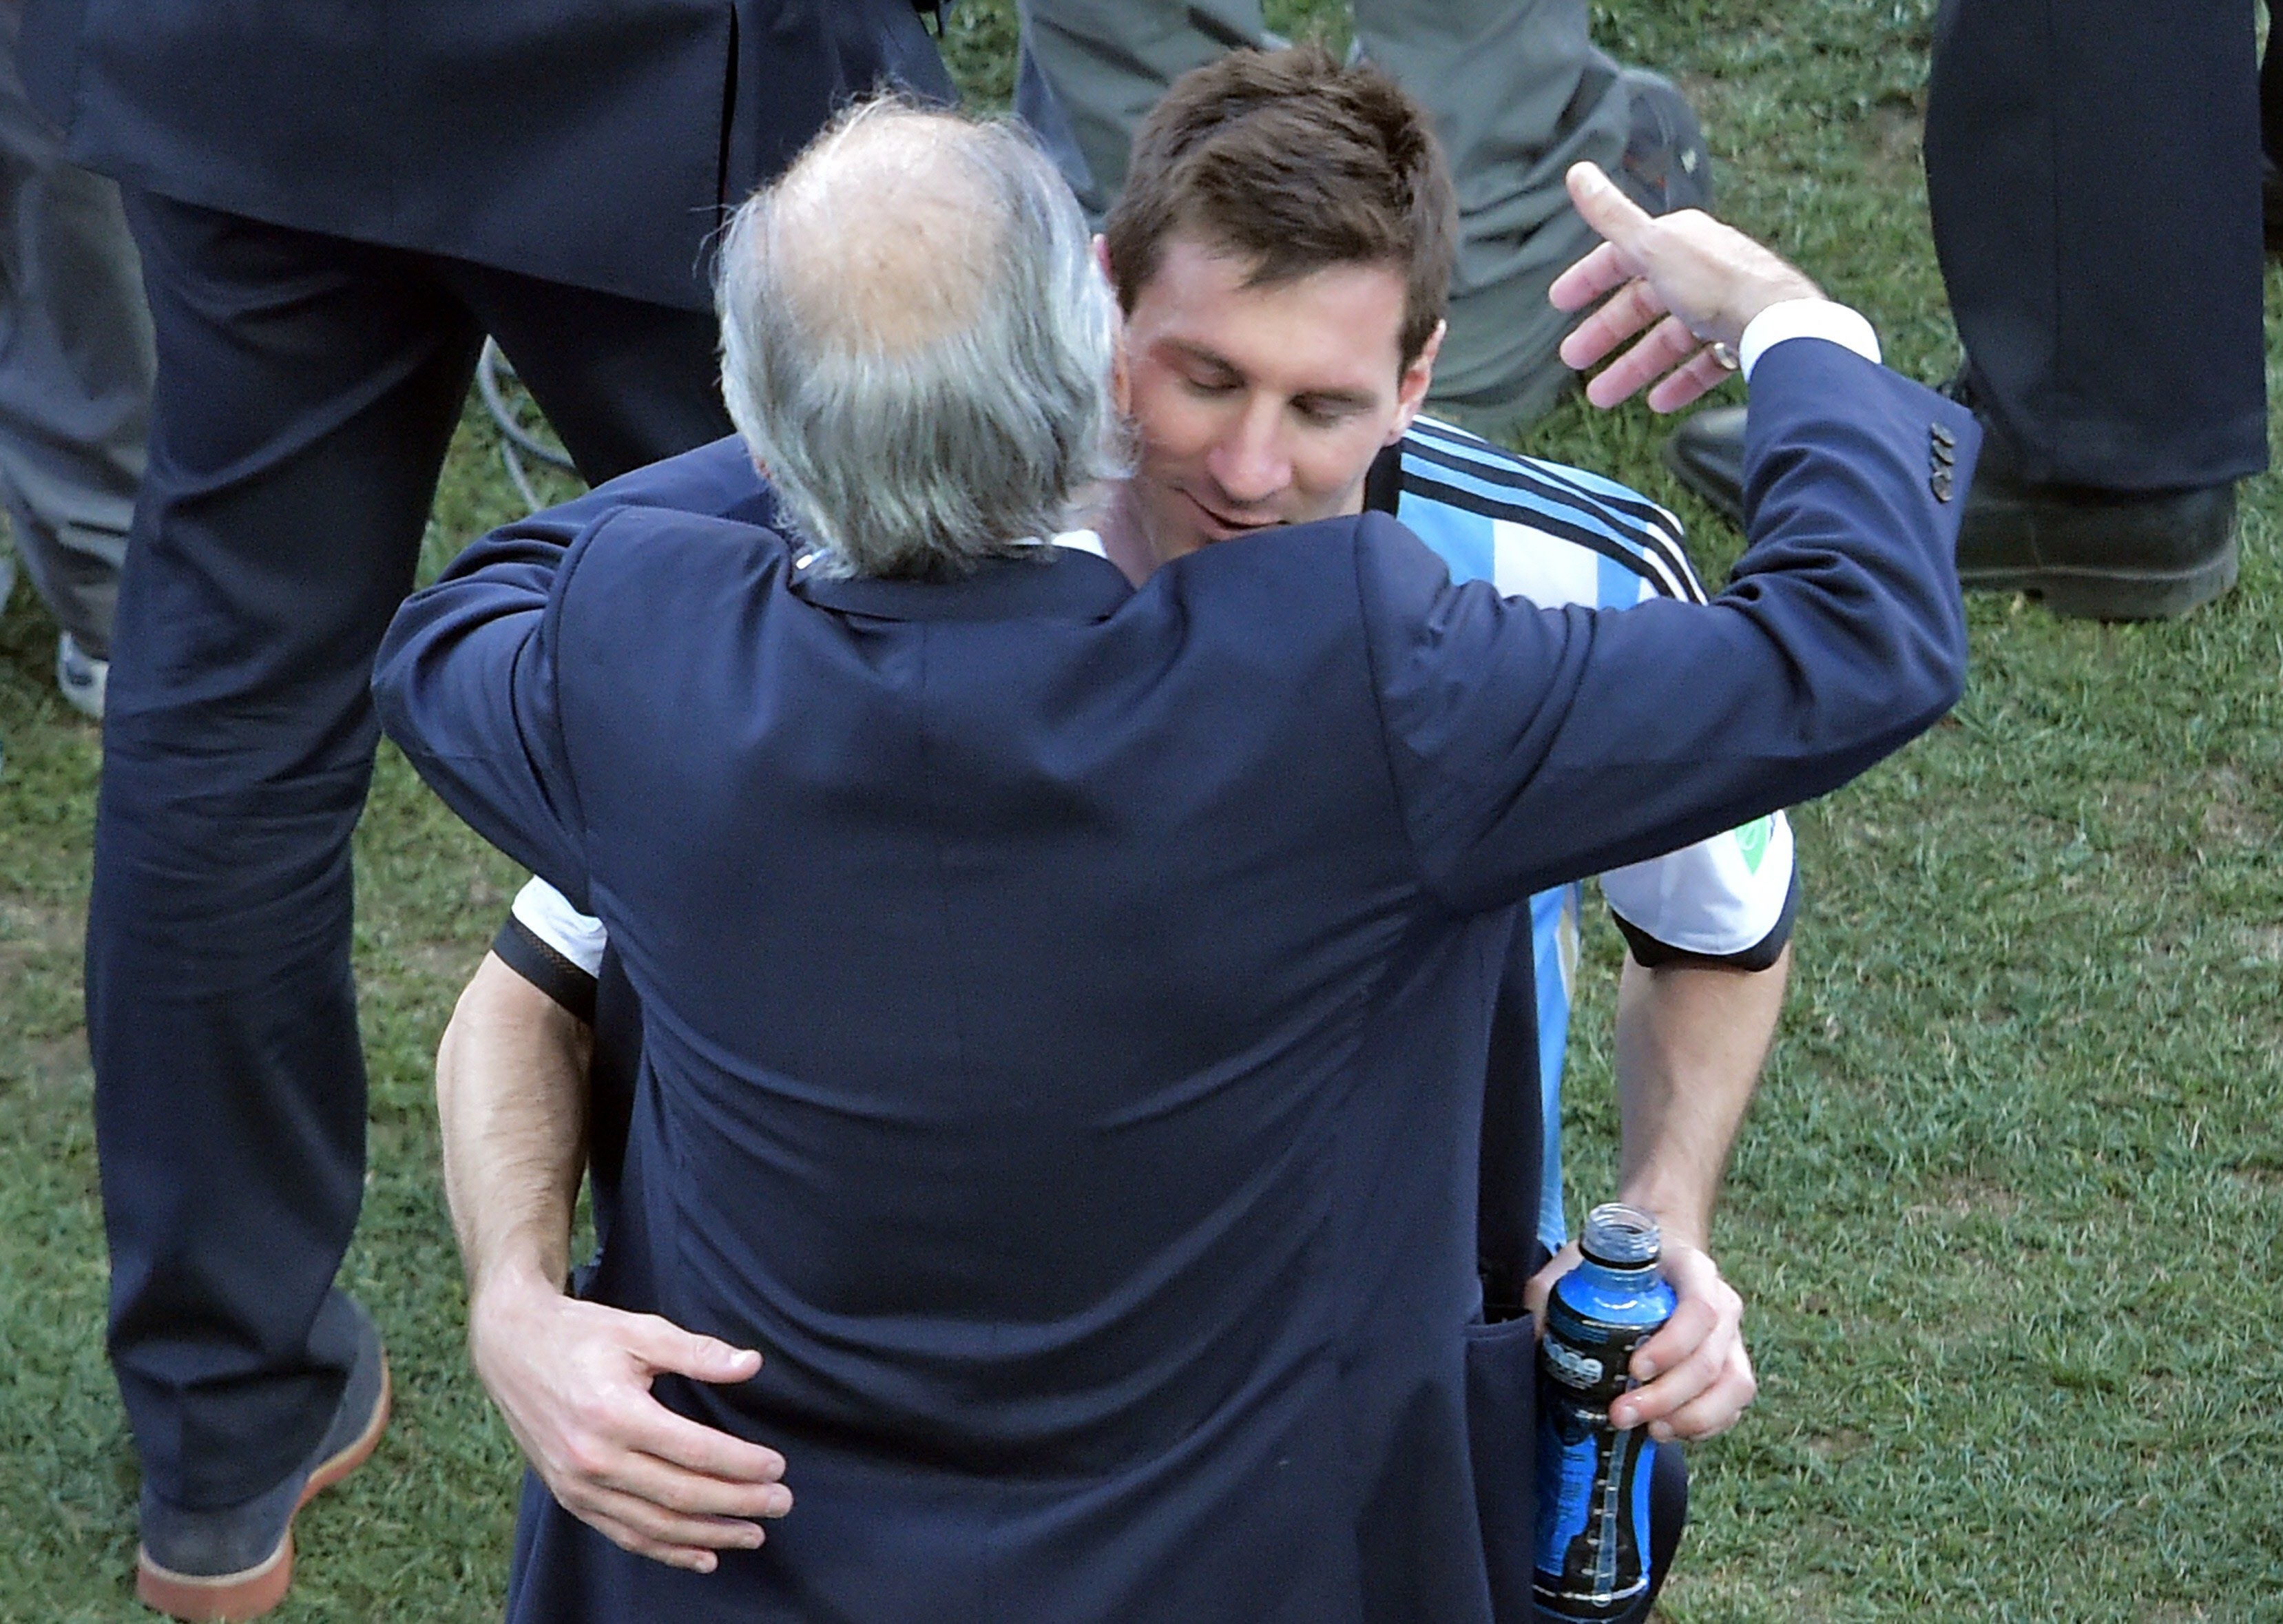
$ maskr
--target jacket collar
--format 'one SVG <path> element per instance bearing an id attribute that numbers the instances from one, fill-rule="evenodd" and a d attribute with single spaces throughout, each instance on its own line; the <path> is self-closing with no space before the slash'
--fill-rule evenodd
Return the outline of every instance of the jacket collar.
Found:
<path id="1" fill-rule="evenodd" d="M 1133 592 L 1123 574 L 1102 556 L 1091 535 L 1077 533 L 1044 550 L 1041 558 L 987 559 L 972 574 L 950 582 L 816 578 L 799 558 L 792 572 L 791 588 L 795 594 L 824 609 L 883 620 L 917 621 L 984 621 L 1024 619 L 1103 620 L 1113 613 Z"/>

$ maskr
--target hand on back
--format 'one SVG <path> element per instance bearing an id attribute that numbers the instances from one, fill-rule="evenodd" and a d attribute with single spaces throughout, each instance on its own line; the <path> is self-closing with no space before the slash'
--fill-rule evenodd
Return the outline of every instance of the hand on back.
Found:
<path id="1" fill-rule="evenodd" d="M 663 1373 L 721 1384 L 747 1380 L 760 1370 L 760 1355 L 687 1331 L 656 1316 L 637 1315 L 569 1297 L 546 1281 L 499 1282 L 471 1303 L 471 1347 L 478 1374 L 504 1417 L 522 1452 L 559 1504 L 623 1548 L 672 1565 L 708 1573 L 717 1565 L 716 1550 L 756 1548 L 765 1538 L 757 1519 L 783 1516 L 792 1504 L 781 1454 L 674 1414 L 651 1394 L 651 1381 Z"/>

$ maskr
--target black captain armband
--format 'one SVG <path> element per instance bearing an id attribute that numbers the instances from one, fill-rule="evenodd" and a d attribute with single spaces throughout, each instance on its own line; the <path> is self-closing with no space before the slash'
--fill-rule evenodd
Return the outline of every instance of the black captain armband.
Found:
<path id="1" fill-rule="evenodd" d="M 1800 875 L 1796 868 L 1792 873 L 1780 916 L 1769 932 L 1758 942 L 1730 954 L 1703 954 L 1672 946 L 1639 928 L 1612 909 L 1609 913 L 1626 941 L 1635 960 L 1647 968 L 1681 965 L 1728 969 L 1742 972 L 1761 972 L 1773 968 L 1789 942 L 1801 894 Z"/>
<path id="2" fill-rule="evenodd" d="M 510 913 L 494 939 L 491 951 L 517 973 L 583 1024 L 592 1026 L 596 1017 L 596 978 L 573 962 Z"/>

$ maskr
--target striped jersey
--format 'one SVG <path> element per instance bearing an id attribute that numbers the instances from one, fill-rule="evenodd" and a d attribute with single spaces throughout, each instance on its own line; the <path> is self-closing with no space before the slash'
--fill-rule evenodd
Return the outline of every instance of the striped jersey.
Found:
<path id="1" fill-rule="evenodd" d="M 1394 515 L 1444 559 L 1454 580 L 1486 579 L 1504 596 L 1526 598 L 1540 605 L 1624 609 L 1656 597 L 1705 602 L 1674 515 L 1629 488 L 1585 471 L 1517 455 L 1452 426 L 1423 417 L 1375 461 L 1366 483 L 1366 507 Z M 1689 957 L 1760 969 L 1773 963 L 1788 936 L 1796 891 L 1790 830 L 1780 813 L 1675 854 L 1601 876 L 1601 890 L 1636 957 L 1649 965 Z M 1576 964 L 1581 886 L 1572 884 L 1539 894 L 1531 902 L 1544 1158 L 1539 1222 L 1540 1241 L 1555 1251 L 1566 1238 L 1561 1182 L 1561 1086 Z"/>

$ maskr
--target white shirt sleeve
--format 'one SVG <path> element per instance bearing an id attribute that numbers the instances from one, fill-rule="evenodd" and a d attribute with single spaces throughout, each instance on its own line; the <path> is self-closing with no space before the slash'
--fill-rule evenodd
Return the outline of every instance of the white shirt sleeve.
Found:
<path id="1" fill-rule="evenodd" d="M 1747 382 L 1761 355 L 1776 344 L 1795 338 L 1818 337 L 1840 345 L 1877 364 L 1882 356 L 1877 335 L 1866 318 L 1851 308 L 1829 300 L 1804 298 L 1778 302 L 1762 310 L 1743 330 L 1738 347 L 1738 363 Z"/>
<path id="2" fill-rule="evenodd" d="M 534 877 L 519 891 L 511 906 L 512 915 L 542 941 L 590 976 L 597 974 L 608 936 L 600 920 L 577 911 L 555 887 Z"/>
<path id="3" fill-rule="evenodd" d="M 1747 953 L 1765 942 L 1782 920 L 1793 882 L 1793 839 L 1788 819 L 1780 812 L 1666 855 L 1601 875 L 1603 896 L 1612 910 L 1641 933 L 1679 952 L 1717 959 Z"/>

